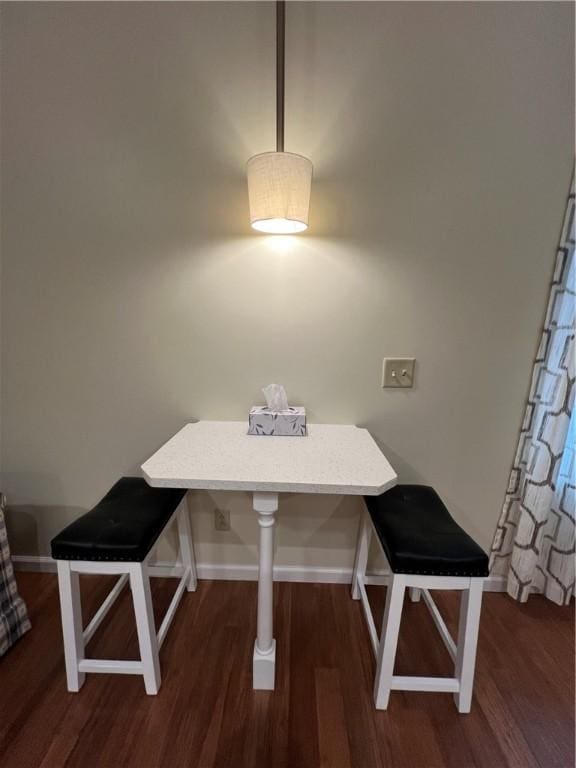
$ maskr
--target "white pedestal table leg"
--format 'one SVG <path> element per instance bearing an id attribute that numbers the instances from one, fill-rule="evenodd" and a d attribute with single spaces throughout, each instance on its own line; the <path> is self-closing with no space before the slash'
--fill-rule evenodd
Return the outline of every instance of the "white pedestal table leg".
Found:
<path id="1" fill-rule="evenodd" d="M 257 635 L 254 648 L 253 661 L 253 688 L 257 690 L 273 690 L 275 678 L 275 655 L 276 645 L 273 635 L 273 566 L 275 514 L 278 508 L 278 494 L 267 492 L 253 492 L 253 509 L 258 513 L 259 533 L 259 561 Z"/>

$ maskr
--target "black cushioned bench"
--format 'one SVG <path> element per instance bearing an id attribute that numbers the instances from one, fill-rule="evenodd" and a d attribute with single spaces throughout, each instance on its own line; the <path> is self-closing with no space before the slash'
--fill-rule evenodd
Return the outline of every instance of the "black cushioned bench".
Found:
<path id="1" fill-rule="evenodd" d="M 159 650 L 185 590 L 196 590 L 196 576 L 188 511 L 184 501 L 186 490 L 150 487 L 141 477 L 122 477 L 94 508 L 69 525 L 52 540 L 52 556 L 57 562 L 68 691 L 78 691 L 83 684 L 86 672 L 143 674 L 147 694 L 157 694 L 160 684 Z M 129 579 L 131 586 L 141 657 L 139 661 L 85 659 L 85 647 Z M 181 579 L 158 632 L 155 628 L 149 581 L 148 562 L 162 533 L 173 520 L 177 521 L 180 547 Z M 80 601 L 79 578 L 80 573 L 103 574 L 116 574 L 121 577 L 87 627 L 83 630 Z"/>
<path id="2" fill-rule="evenodd" d="M 377 669 L 374 695 L 377 709 L 387 709 L 390 690 L 453 691 L 459 712 L 470 712 L 483 583 L 488 573 L 488 557 L 481 548 L 456 522 L 435 490 L 429 486 L 415 485 L 398 485 L 378 497 L 365 496 L 366 512 L 362 521 L 358 542 L 353 578 L 352 597 L 362 601 L 374 650 L 377 656 Z M 455 663 L 454 678 L 439 678 L 394 676 L 393 670 L 405 588 L 410 588 L 411 599 L 416 603 L 422 595 L 445 644 Z M 365 588 L 367 580 L 373 583 L 380 580 L 365 576 L 371 532 L 375 532 L 390 569 L 384 618 L 380 638 L 377 633 Z M 430 593 L 431 589 L 462 590 L 458 639 L 455 643 Z"/>
<path id="3" fill-rule="evenodd" d="M 70 524 L 52 540 L 52 558 L 59 560 L 110 561 L 117 562 L 143 562 L 187 492 L 183 489 L 161 488 L 151 488 L 142 477 L 122 477 L 93 509 Z"/>
<path id="4" fill-rule="evenodd" d="M 486 577 L 488 573 L 488 557 L 479 546 L 455 521 L 441 499 L 432 487 L 417 485 L 398 485 L 379 497 L 364 497 L 374 528 L 392 571 L 399 574 L 413 574 L 451 576 Z"/>

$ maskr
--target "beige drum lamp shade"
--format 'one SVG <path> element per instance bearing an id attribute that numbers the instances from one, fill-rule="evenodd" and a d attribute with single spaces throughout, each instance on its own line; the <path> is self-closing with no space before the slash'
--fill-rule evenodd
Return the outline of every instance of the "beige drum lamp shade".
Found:
<path id="1" fill-rule="evenodd" d="M 310 160 L 300 155 L 287 152 L 267 152 L 252 157 L 247 164 L 248 189 L 251 227 L 259 231 L 274 234 L 291 234 L 304 231 L 308 226 L 309 207 L 313 166 Z"/>

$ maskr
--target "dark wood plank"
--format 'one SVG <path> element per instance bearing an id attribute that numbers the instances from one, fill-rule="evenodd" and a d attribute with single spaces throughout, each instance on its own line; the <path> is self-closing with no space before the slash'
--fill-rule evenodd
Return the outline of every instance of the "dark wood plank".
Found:
<path id="1" fill-rule="evenodd" d="M 319 762 L 320 768 L 352 768 L 352 763 L 345 716 L 345 711 L 338 669 L 319 668 L 315 670 L 316 703 L 317 707 L 317 723 L 319 747 Z"/>
<path id="2" fill-rule="evenodd" d="M 56 577 L 49 574 L 19 573 L 19 586 L 30 610 L 33 628 L 0 662 L 0 765 L 4 768 L 183 768 L 419 768 L 567 768 L 574 764 L 574 607 L 558 608 L 537 595 L 521 606 L 502 594 L 485 594 L 479 642 L 476 686 L 472 713 L 459 716 L 450 695 L 392 692 L 388 712 L 376 712 L 371 701 L 375 663 L 359 603 L 352 601 L 346 585 L 275 584 L 275 610 L 278 668 L 275 692 L 252 692 L 251 663 L 256 624 L 256 583 L 201 581 L 197 592 L 186 595 L 161 653 L 163 683 L 158 697 L 148 697 L 139 677 L 89 675 L 80 694 L 66 693 Z M 405 603 L 395 671 L 407 674 L 451 674 L 451 662 L 423 603 Z M 136 658 L 138 650 L 130 597 L 127 589 L 89 645 L 91 655 Z M 82 577 L 85 621 L 93 614 L 114 580 L 103 577 Z M 174 589 L 173 580 L 152 580 L 156 621 L 167 607 Z M 450 628 L 456 630 L 459 594 L 437 593 L 437 601 Z M 368 590 L 378 622 L 381 618 L 385 589 L 372 587 Z"/>

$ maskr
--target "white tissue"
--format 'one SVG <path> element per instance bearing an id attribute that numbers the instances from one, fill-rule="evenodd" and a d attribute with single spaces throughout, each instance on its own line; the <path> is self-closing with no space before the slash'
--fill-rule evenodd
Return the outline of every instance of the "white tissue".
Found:
<path id="1" fill-rule="evenodd" d="M 282 385 L 274 384 L 270 384 L 265 387 L 262 390 L 266 399 L 268 408 L 273 412 L 288 410 L 289 406 L 285 389 Z"/>

